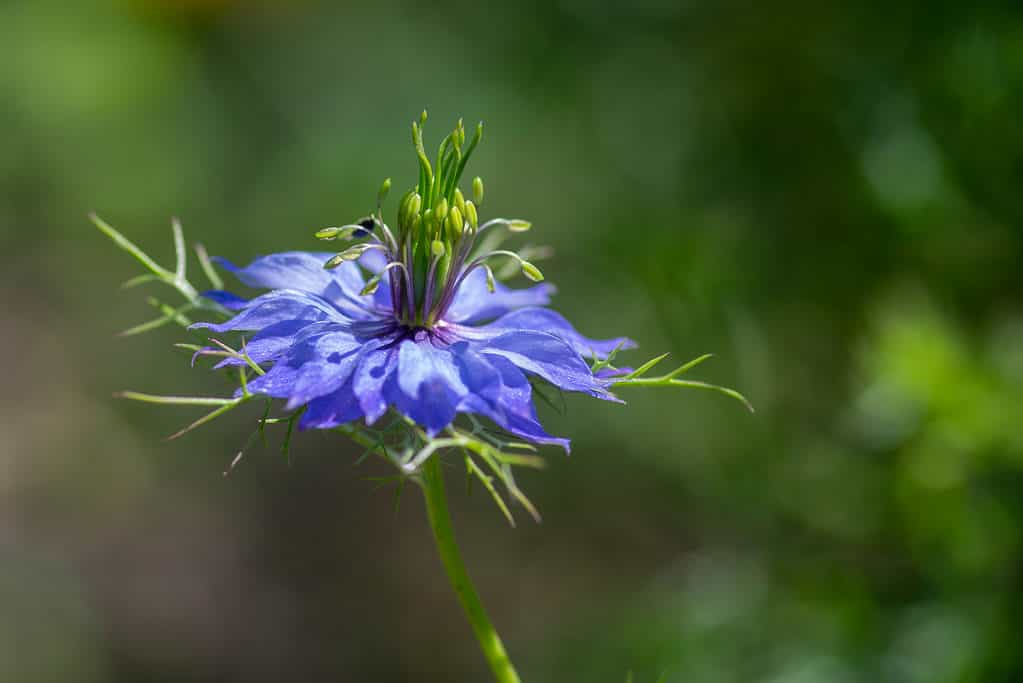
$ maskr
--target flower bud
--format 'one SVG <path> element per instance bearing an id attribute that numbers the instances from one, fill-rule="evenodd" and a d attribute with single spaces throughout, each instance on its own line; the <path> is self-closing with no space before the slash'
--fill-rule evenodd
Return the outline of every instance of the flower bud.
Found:
<path id="1" fill-rule="evenodd" d="M 460 189 L 456 188 L 454 192 L 454 205 L 459 209 L 463 216 L 465 215 L 465 200 L 463 195 Z"/>
<path id="2" fill-rule="evenodd" d="M 540 282 L 544 280 L 544 277 L 541 271 L 534 265 L 524 260 L 521 264 L 522 273 L 530 280 L 534 282 Z"/>
<path id="3" fill-rule="evenodd" d="M 436 207 L 434 213 L 439 223 L 447 217 L 449 206 L 446 198 L 441 198 Z"/>
<path id="4" fill-rule="evenodd" d="M 474 231 L 478 229 L 478 217 L 475 205 L 471 200 L 465 202 L 465 217 Z"/>
<path id="5" fill-rule="evenodd" d="M 473 198 L 476 205 L 481 205 L 483 201 L 484 193 L 483 181 L 478 175 L 472 180 Z"/>
<path id="6" fill-rule="evenodd" d="M 444 243 L 441 241 L 436 239 L 431 242 L 431 252 L 434 258 L 439 259 L 443 257 L 446 251 Z"/>
<path id="7" fill-rule="evenodd" d="M 462 213 L 456 205 L 450 208 L 447 219 L 447 226 L 449 235 L 452 239 L 456 239 L 461 235 L 464 224 Z"/>
<path id="8" fill-rule="evenodd" d="M 378 205 L 383 203 L 387 196 L 390 190 L 392 182 L 390 178 L 386 178 L 383 182 L 378 192 Z"/>

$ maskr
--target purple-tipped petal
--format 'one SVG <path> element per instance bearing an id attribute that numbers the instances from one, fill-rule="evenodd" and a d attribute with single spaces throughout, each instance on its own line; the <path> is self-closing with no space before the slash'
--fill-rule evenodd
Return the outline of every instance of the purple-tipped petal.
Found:
<path id="1" fill-rule="evenodd" d="M 212 301 L 229 310 L 240 310 L 246 306 L 249 300 L 224 290 L 208 290 L 201 293 L 201 296 Z"/>

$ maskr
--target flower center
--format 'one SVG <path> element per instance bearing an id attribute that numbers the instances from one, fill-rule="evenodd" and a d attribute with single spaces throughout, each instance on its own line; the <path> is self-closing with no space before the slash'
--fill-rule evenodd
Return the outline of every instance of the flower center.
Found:
<path id="1" fill-rule="evenodd" d="M 382 205 L 390 189 L 391 179 L 386 179 L 380 189 L 375 213 L 357 223 L 319 231 L 316 236 L 323 239 L 363 240 L 333 256 L 324 266 L 330 268 L 358 259 L 369 250 L 380 250 L 387 256 L 387 263 L 383 270 L 369 279 L 361 294 L 371 295 L 386 277 L 396 320 L 406 328 L 431 330 L 444 317 L 466 277 L 476 269 L 483 269 L 490 292 L 495 290 L 495 277 L 488 261 L 494 257 L 514 258 L 524 276 L 537 283 L 543 279 L 542 272 L 516 252 L 496 249 L 475 253 L 478 236 L 493 227 L 504 227 L 513 232 L 528 231 L 530 224 L 523 220 L 494 219 L 480 225 L 477 210 L 483 200 L 483 181 L 477 175 L 472 182 L 472 199 L 466 199 L 458 186 L 470 157 L 482 138 L 483 124 L 478 124 L 468 144 L 462 120 L 440 143 L 435 162 L 431 164 L 423 143 L 424 111 L 418 122 L 412 122 L 412 139 L 418 162 L 418 183 L 401 197 L 398 208 L 396 229 L 392 230 L 383 220 Z"/>

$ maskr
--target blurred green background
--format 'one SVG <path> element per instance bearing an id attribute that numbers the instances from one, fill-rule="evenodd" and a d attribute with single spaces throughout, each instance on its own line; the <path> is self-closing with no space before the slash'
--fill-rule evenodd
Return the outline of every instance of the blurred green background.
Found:
<path id="1" fill-rule="evenodd" d="M 153 316 L 142 291 L 116 288 L 139 270 L 86 221 L 93 209 L 165 262 L 171 258 L 169 217 L 180 216 L 189 237 L 238 262 L 276 250 L 314 248 L 313 230 L 365 214 L 384 176 L 402 190 L 416 180 L 407 124 L 426 106 L 432 143 L 459 115 L 488 124 L 474 167 L 487 183 L 486 213 L 533 219 L 533 237 L 555 247 L 543 269 L 561 289 L 556 305 L 590 336 L 628 334 L 641 341 L 640 360 L 668 350 L 680 361 L 711 350 L 718 355 L 696 375 L 742 389 L 759 409 L 754 417 L 718 394 L 627 389 L 628 408 L 569 398 L 565 414 L 544 413 L 549 430 L 575 439 L 571 458 L 551 450 L 548 470 L 521 477 L 546 520 L 509 529 L 486 496 L 452 487 L 456 527 L 485 600 L 527 682 L 644 683 L 717 683 L 990 682 L 1023 680 L 1023 290 L 1019 266 L 1023 257 L 1023 12 L 1017 2 L 683 2 L 353 3 L 33 1 L 0 5 L 0 348 L 5 367 L 0 411 L 0 681 L 23 682 L 485 681 L 485 667 L 440 570 L 415 490 L 394 513 L 391 494 L 363 478 L 391 473 L 381 462 L 352 467 L 357 453 L 335 435 L 304 433 L 286 463 L 276 445 L 252 450 L 229 478 L 221 477 L 259 415 L 237 415 L 172 443 L 162 438 L 198 415 L 187 410 L 115 402 L 110 394 L 124 387 L 159 393 L 221 392 L 223 384 L 170 345 L 188 334 L 168 327 L 145 337 L 115 338 L 116 331 Z"/>

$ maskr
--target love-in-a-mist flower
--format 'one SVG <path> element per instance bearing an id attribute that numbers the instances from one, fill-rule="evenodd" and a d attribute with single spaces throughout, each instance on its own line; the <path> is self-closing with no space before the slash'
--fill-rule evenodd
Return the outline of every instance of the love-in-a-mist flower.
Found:
<path id="1" fill-rule="evenodd" d="M 543 461 L 522 451 L 535 448 L 497 433 L 486 421 L 523 441 L 568 447 L 568 440 L 549 435 L 539 423 L 533 401 L 535 381 L 613 401 L 612 386 L 679 386 L 715 390 L 746 402 L 735 390 L 679 377 L 710 356 L 704 355 L 656 378 L 648 375 L 668 354 L 655 357 L 632 370 L 613 367 L 615 352 L 635 345 L 627 339 L 594 340 L 581 336 L 565 318 L 547 307 L 553 289 L 524 254 L 497 248 L 505 235 L 530 229 L 527 221 L 497 218 L 480 222 L 483 182 L 476 177 L 468 200 L 458 186 L 469 158 L 482 137 L 481 125 L 468 143 L 461 123 L 441 142 L 434 165 L 429 162 L 421 140 L 425 114 L 411 127 L 419 166 L 418 183 L 401 197 L 393 227 L 384 220 L 382 205 L 391 183 L 383 183 L 373 215 L 352 224 L 321 230 L 317 237 L 351 243 L 339 253 L 286 252 L 259 258 L 244 269 L 220 260 L 244 285 L 269 291 L 248 301 L 227 291 L 202 246 L 195 246 L 204 273 L 215 289 L 201 294 L 187 278 L 187 250 L 180 224 L 172 222 L 176 259 L 174 269 L 163 267 L 110 225 L 93 215 L 96 226 L 149 272 L 125 284 L 157 282 L 176 290 L 185 303 L 176 307 L 153 300 L 163 315 L 123 332 L 136 335 L 173 322 L 188 326 L 196 312 L 213 321 L 191 324 L 192 328 L 243 334 L 240 350 L 214 338 L 215 348 L 192 344 L 177 345 L 203 355 L 222 357 L 217 366 L 236 376 L 239 387 L 235 397 L 169 396 L 123 391 L 124 398 L 166 405 L 204 406 L 213 410 L 176 434 L 182 434 L 260 396 L 286 400 L 287 417 L 272 417 L 269 398 L 254 438 L 269 424 L 286 423 L 285 452 L 296 420 L 300 428 L 338 429 L 362 446 L 400 467 L 399 485 L 411 480 L 422 488 L 430 526 L 445 569 L 497 683 L 522 683 L 467 574 L 456 544 L 447 507 L 441 455 L 458 453 L 469 475 L 479 480 L 511 523 L 514 519 L 494 480 L 538 519 L 536 510 L 515 483 L 512 466 L 536 466 Z M 497 281 L 494 266 L 500 264 L 538 284 L 514 290 Z M 460 414 L 467 414 L 471 429 L 452 424 Z M 393 417 L 385 427 L 371 427 L 389 411 Z"/>
<path id="2" fill-rule="evenodd" d="M 248 301 L 225 291 L 206 292 L 205 296 L 238 313 L 225 323 L 197 323 L 213 331 L 251 333 L 244 346 L 247 358 L 227 357 L 218 367 L 255 363 L 270 368 L 248 384 L 247 391 L 286 400 L 288 410 L 304 407 L 298 428 L 333 428 L 360 419 L 371 425 L 391 408 L 417 423 L 431 438 L 449 426 L 460 412 L 485 417 L 510 434 L 537 444 L 556 444 L 568 449 L 569 440 L 549 435 L 537 420 L 531 380 L 542 380 L 564 391 L 585 393 L 604 400 L 617 400 L 608 389 L 615 376 L 605 371 L 594 372 L 586 358 L 601 360 L 616 349 L 634 346 L 628 339 L 595 340 L 584 337 L 561 315 L 546 307 L 553 291 L 537 267 L 515 252 L 488 247 L 498 231 L 522 232 L 531 228 L 529 222 L 499 218 L 480 220 L 483 184 L 478 176 L 472 182 L 472 199 L 466 199 L 459 187 L 467 162 L 482 136 L 482 124 L 468 142 L 461 122 L 441 143 L 434 165 L 428 159 L 421 140 L 424 117 L 411 128 L 419 165 L 418 183 L 400 198 L 395 223 L 385 222 L 381 206 L 390 188 L 390 179 L 383 184 L 374 214 L 356 223 L 319 231 L 318 238 L 353 242 L 340 253 L 285 252 L 259 258 L 243 269 L 221 259 L 220 263 L 246 285 L 271 291 Z M 526 278 L 538 284 L 514 290 L 497 281 L 493 267 L 499 261 L 511 261 Z"/>

